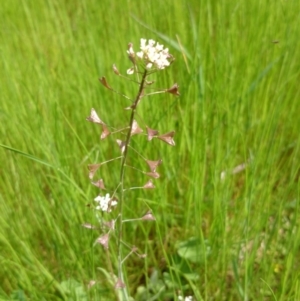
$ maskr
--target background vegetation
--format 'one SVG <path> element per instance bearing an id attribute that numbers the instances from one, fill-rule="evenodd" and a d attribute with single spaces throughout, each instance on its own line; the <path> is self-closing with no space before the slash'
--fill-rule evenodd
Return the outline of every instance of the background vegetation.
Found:
<path id="1" fill-rule="evenodd" d="M 127 264 L 131 293 L 138 300 L 176 300 L 178 294 L 191 295 L 197 300 L 300 300 L 299 270 L 300 266 L 299 194 L 300 143 L 299 139 L 300 119 L 299 85 L 300 81 L 300 17 L 299 2 L 295 0 L 267 1 L 198 1 L 194 0 L 162 1 L 55 0 L 13 1 L 3 0 L 0 6 L 1 23 L 0 38 L 0 88 L 1 92 L 0 117 L 0 257 L 0 300 L 114 300 L 111 289 L 104 272 L 99 267 L 107 269 L 106 258 L 101 246 L 92 246 L 99 233 L 81 228 L 82 222 L 94 222 L 94 212 L 87 206 L 98 193 L 89 183 L 87 165 L 108 159 L 114 151 L 114 140 L 99 142 L 99 127 L 84 121 L 93 106 L 108 124 L 123 125 L 129 116 L 123 109 L 128 103 L 116 95 L 111 94 L 99 84 L 98 78 L 104 75 L 113 87 L 132 96 L 137 88 L 115 76 L 111 70 L 113 62 L 123 74 L 131 66 L 126 53 L 128 43 L 133 42 L 137 49 L 140 38 L 155 39 L 168 47 L 176 59 L 175 63 L 157 77 L 157 87 L 168 88 L 176 81 L 180 86 L 181 97 L 177 98 L 167 95 L 151 97 L 139 107 L 146 123 L 161 130 L 176 130 L 176 148 L 154 141 L 150 144 L 137 139 L 137 144 L 150 159 L 163 158 L 164 162 L 159 168 L 161 175 L 153 192 L 134 192 L 128 206 L 128 215 L 144 212 L 146 202 L 152 209 L 158 222 L 131 224 L 126 229 L 126 239 L 148 254 L 145 260 L 131 257 Z M 118 169 L 105 169 L 98 175 L 113 181 Z M 134 185 L 140 181 L 140 176 L 130 172 L 130 182 Z M 91 279 L 98 281 L 92 289 L 86 290 Z"/>

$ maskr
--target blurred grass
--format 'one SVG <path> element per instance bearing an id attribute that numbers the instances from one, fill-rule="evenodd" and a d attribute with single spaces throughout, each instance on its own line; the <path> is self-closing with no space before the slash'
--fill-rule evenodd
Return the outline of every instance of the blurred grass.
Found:
<path id="1" fill-rule="evenodd" d="M 80 223 L 93 221 L 93 212 L 86 206 L 98 192 L 88 182 L 86 165 L 107 159 L 112 155 L 111 143 L 98 140 L 98 128 L 84 121 L 93 106 L 107 123 L 120 127 L 129 117 L 123 109 L 128 103 L 99 86 L 98 77 L 105 75 L 111 86 L 132 96 L 136 87 L 117 78 L 110 70 L 114 62 L 122 73 L 131 65 L 126 56 L 127 43 L 133 42 L 137 49 L 140 37 L 155 39 L 167 46 L 176 59 L 175 63 L 157 77 L 157 87 L 169 87 L 176 81 L 180 86 L 181 97 L 161 96 L 153 97 L 141 105 L 141 114 L 148 125 L 159 128 L 162 132 L 175 129 L 176 148 L 171 148 L 154 140 L 151 145 L 138 140 L 150 159 L 163 158 L 164 162 L 159 168 L 162 175 L 154 192 L 134 192 L 127 212 L 142 212 L 145 208 L 142 200 L 146 200 L 156 216 L 157 225 L 133 224 L 126 228 L 127 240 L 148 252 L 145 268 L 142 261 L 135 259 L 127 262 L 132 292 L 146 283 L 151 284 L 151 272 L 170 273 L 171 282 L 176 283 L 161 300 L 171 300 L 179 289 L 204 300 L 299 300 L 299 146 L 300 110 L 299 97 L 300 63 L 299 34 L 299 5 L 297 1 L 266 2 L 202 1 L 123 1 L 43 1 L 2 1 L 0 8 L 1 21 L 0 42 L 1 137 L 0 162 L 0 246 L 1 252 L 0 297 L 17 300 L 57 300 L 68 297 L 63 284 L 68 278 L 86 285 L 92 278 L 101 282 L 89 295 L 90 300 L 103 300 L 108 293 L 103 274 L 96 270 L 107 260 L 100 247 L 92 247 L 97 234 L 81 228 Z M 198 258 L 195 263 L 178 257 L 178 244 L 193 238 L 199 239 Z M 182 261 L 198 276 L 188 282 Z M 230 174 L 234 167 L 248 162 L 246 169 L 237 174 Z M 107 170 L 100 177 L 112 179 L 117 171 Z M 227 172 L 223 181 L 219 178 L 223 171 Z M 135 184 L 139 178 L 129 178 Z"/>

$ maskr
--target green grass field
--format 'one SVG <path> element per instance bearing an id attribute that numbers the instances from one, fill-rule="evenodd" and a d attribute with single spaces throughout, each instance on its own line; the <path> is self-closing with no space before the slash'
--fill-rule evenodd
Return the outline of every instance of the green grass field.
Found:
<path id="1" fill-rule="evenodd" d="M 119 126 L 128 122 L 127 101 L 105 89 L 97 79 L 105 75 L 110 85 L 128 95 L 135 95 L 137 87 L 116 76 L 112 71 L 113 63 L 124 74 L 131 65 L 126 52 L 128 43 L 132 41 L 137 49 L 141 38 L 154 39 L 167 46 L 176 59 L 172 66 L 156 75 L 156 88 L 168 88 L 175 82 L 179 84 L 181 96 L 159 95 L 144 100 L 139 109 L 146 123 L 164 132 L 175 129 L 175 148 L 156 141 L 149 143 L 143 138 L 135 140 L 138 147 L 150 159 L 163 158 L 163 163 L 159 168 L 162 177 L 155 181 L 156 190 L 133 192 L 126 206 L 127 216 L 145 213 L 146 205 L 152 209 L 157 222 L 141 222 L 125 225 L 125 239 L 149 255 L 144 259 L 130 257 L 126 262 L 129 290 L 136 301 L 163 300 L 176 300 L 179 292 L 196 300 L 300 300 L 300 219 L 299 215 L 300 133 L 300 6 L 297 0 L 265 1 L 198 1 L 194 0 L 136 1 L 3 0 L 0 6 L 0 61 L 0 121 L 0 300 L 81 300 L 116 300 L 106 274 L 108 270 L 107 257 L 101 246 L 93 244 L 100 233 L 81 227 L 84 222 L 95 223 L 94 211 L 87 206 L 99 192 L 89 182 L 87 165 L 108 159 L 118 151 L 111 137 L 103 142 L 99 138 L 99 128 L 85 120 L 93 106 L 107 123 Z M 98 175 L 112 182 L 119 176 L 118 163 L 105 169 Z M 130 171 L 127 178 L 133 186 L 140 182 L 140 175 Z M 88 290 L 89 280 L 96 280 L 97 284 Z"/>

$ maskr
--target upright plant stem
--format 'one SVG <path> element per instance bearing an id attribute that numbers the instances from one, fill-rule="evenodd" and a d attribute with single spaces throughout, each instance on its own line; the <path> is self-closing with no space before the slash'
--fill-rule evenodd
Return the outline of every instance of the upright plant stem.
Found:
<path id="1" fill-rule="evenodd" d="M 124 199 L 124 182 L 125 166 L 127 158 L 128 152 L 128 146 L 130 142 L 133 123 L 137 106 L 139 102 L 142 97 L 145 85 L 147 74 L 147 70 L 145 70 L 143 74 L 138 93 L 136 97 L 134 102 L 131 107 L 132 109 L 130 118 L 129 127 L 125 141 L 123 157 L 121 162 L 120 177 L 120 185 L 121 193 L 120 202 L 119 225 L 117 253 L 118 259 L 118 278 L 125 284 L 122 264 L 123 256 L 122 240 L 123 222 L 123 211 L 124 205 L 123 207 Z M 128 295 L 126 287 L 123 291 L 126 300 L 128 300 Z"/>

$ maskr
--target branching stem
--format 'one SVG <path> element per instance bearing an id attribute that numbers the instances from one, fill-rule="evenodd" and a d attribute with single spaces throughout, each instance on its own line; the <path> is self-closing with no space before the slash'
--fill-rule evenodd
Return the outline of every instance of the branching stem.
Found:
<path id="1" fill-rule="evenodd" d="M 122 264 L 123 262 L 122 238 L 123 225 L 124 191 L 124 177 L 127 157 L 128 151 L 128 147 L 130 142 L 133 123 L 137 106 L 139 102 L 143 96 L 143 92 L 146 84 L 147 70 L 145 70 L 143 74 L 138 93 L 136 97 L 134 102 L 131 107 L 132 109 L 130 118 L 129 127 L 126 138 L 125 143 L 123 157 L 121 162 L 120 177 L 120 186 L 121 194 L 119 207 L 120 209 L 120 215 L 118 233 L 117 251 L 118 261 L 118 278 L 124 283 L 125 283 Z M 126 286 L 123 290 L 123 295 L 124 293 L 125 300 L 128 300 L 128 294 Z"/>

